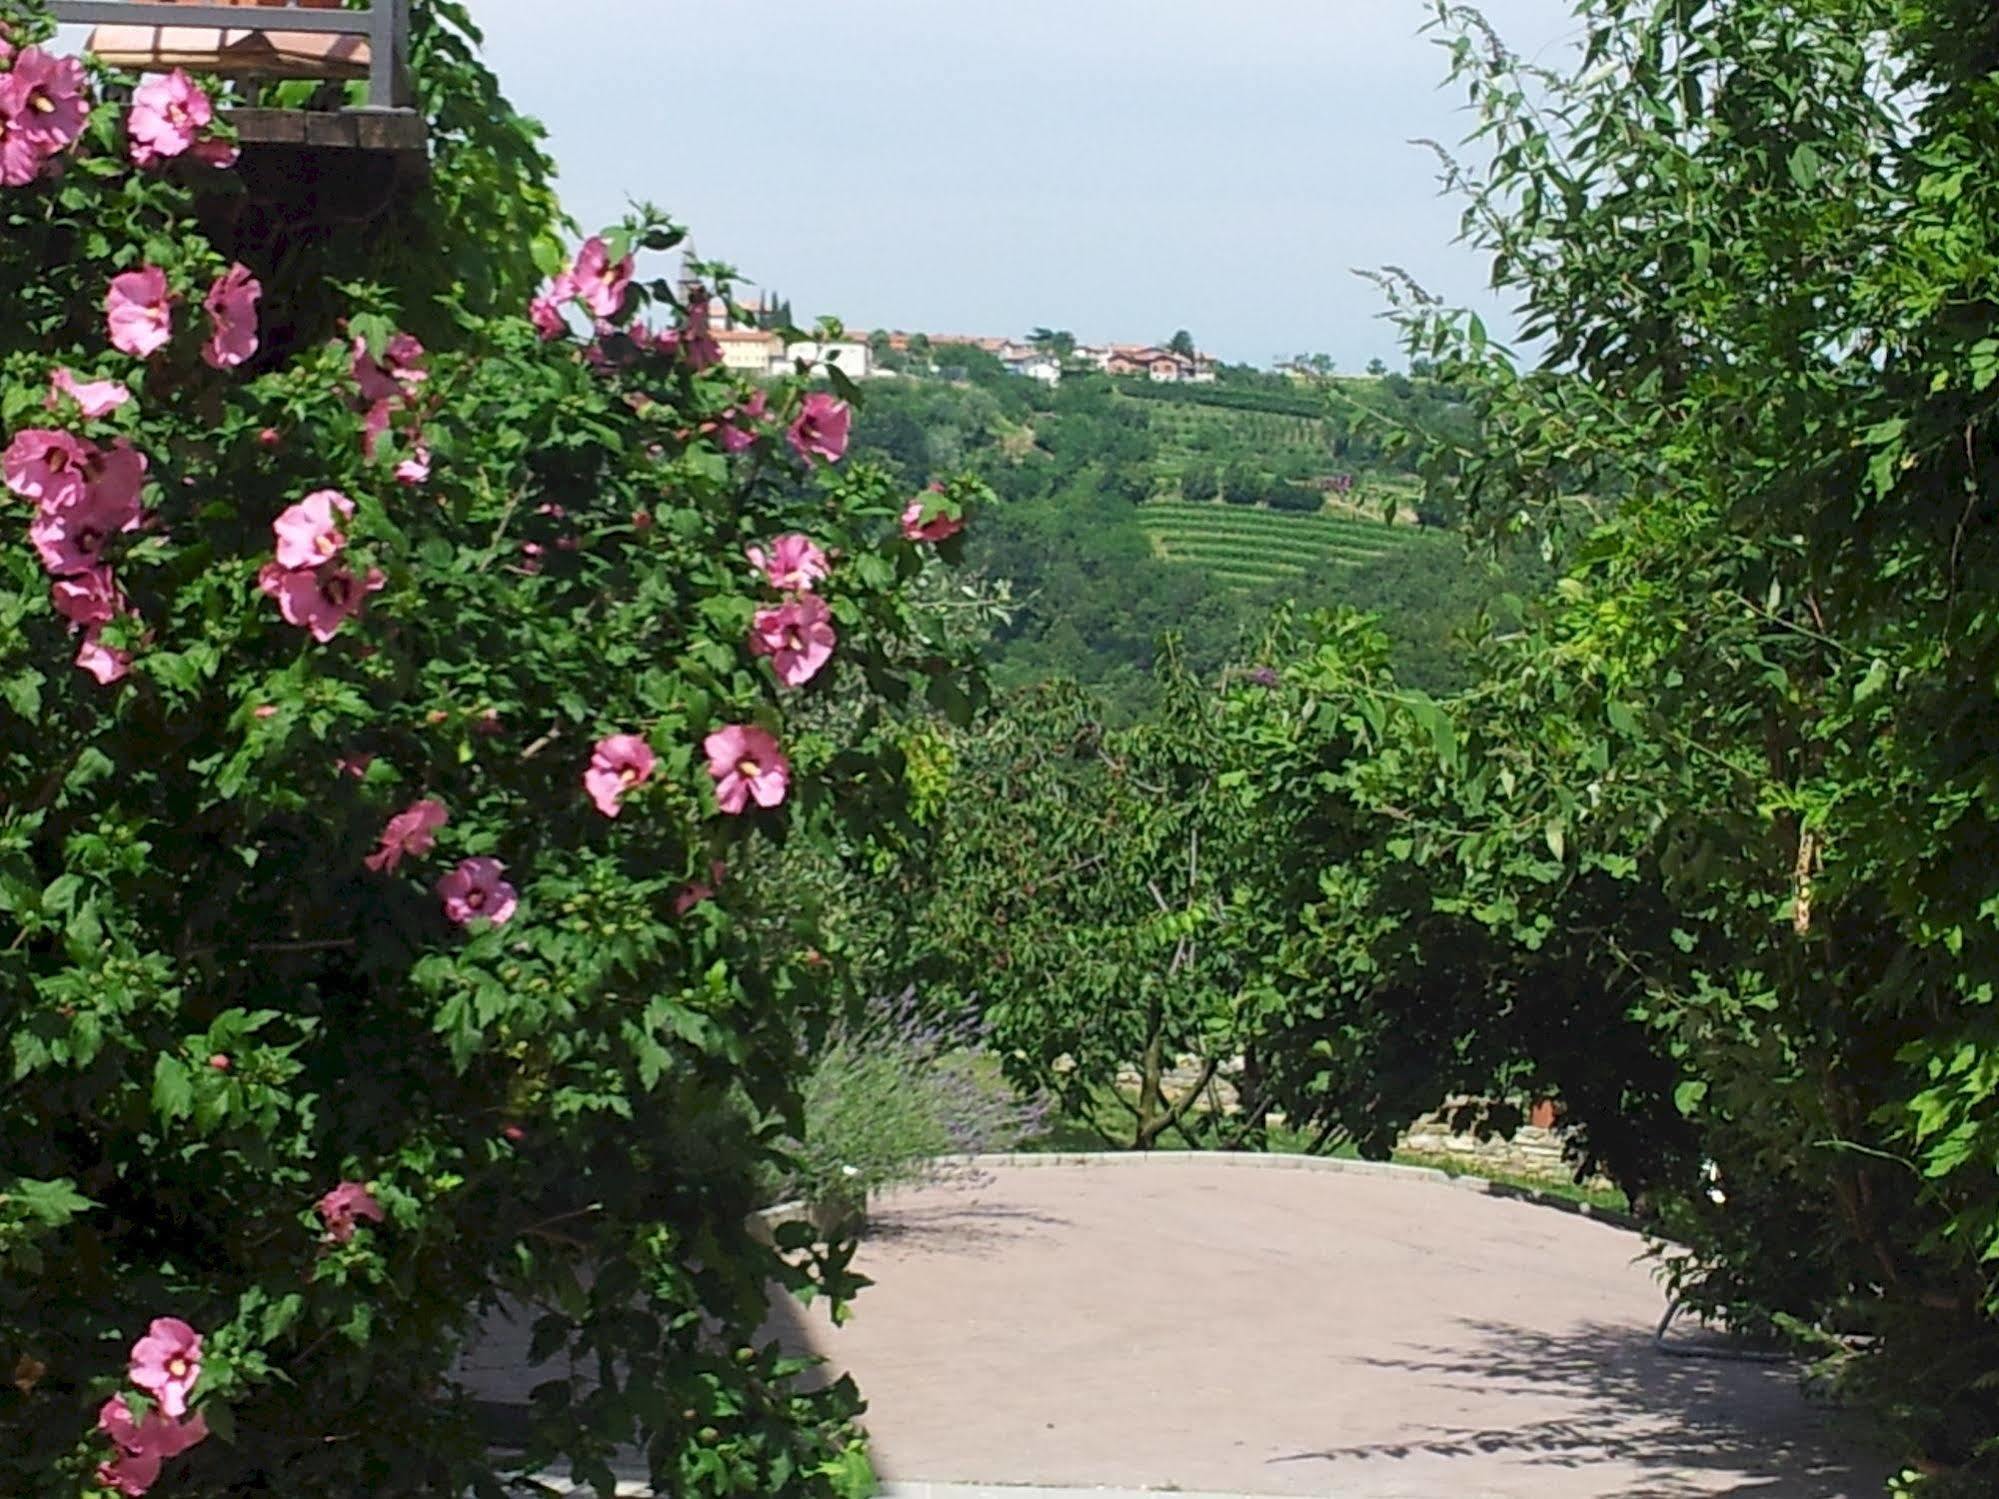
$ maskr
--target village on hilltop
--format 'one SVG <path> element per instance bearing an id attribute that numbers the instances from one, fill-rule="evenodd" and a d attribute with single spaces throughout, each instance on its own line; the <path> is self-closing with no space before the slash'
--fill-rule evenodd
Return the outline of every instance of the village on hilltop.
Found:
<path id="1" fill-rule="evenodd" d="M 849 331 L 839 338 L 792 338 L 779 330 L 791 322 L 788 306 L 776 297 L 751 293 L 712 303 L 711 328 L 726 368 L 759 378 L 790 373 L 798 361 L 833 366 L 850 380 L 901 375 L 911 360 L 955 348 L 975 348 L 996 358 L 1010 373 L 1055 385 L 1066 370 L 1092 370 L 1115 376 L 1145 377 L 1156 383 L 1213 383 L 1217 378 L 1217 362 L 1211 355 L 1149 344 L 1070 344 L 1058 349 L 1052 340 L 884 330 L 875 332 Z M 941 368 L 950 369 L 949 357 L 934 359 Z"/>

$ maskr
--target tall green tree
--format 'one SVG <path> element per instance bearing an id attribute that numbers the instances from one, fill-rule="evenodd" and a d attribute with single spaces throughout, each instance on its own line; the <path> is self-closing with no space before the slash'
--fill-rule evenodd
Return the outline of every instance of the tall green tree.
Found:
<path id="1" fill-rule="evenodd" d="M 1988 1494 L 1999 1472 L 1999 1035 L 1990 1012 L 1999 977 L 1990 686 L 1999 670 L 1999 530 L 1989 522 L 1999 408 L 1999 205 L 1984 165 L 1999 136 L 1999 16 L 1957 1 L 1641 5 L 1591 0 L 1575 77 L 1524 65 L 1469 11 L 1440 3 L 1438 31 L 1482 121 L 1478 163 L 1451 163 L 1469 238 L 1492 255 L 1496 283 L 1520 305 L 1531 363 L 1495 345 L 1478 318 L 1402 292 L 1411 351 L 1475 399 L 1483 426 L 1477 443 L 1431 454 L 1434 490 L 1491 529 L 1534 529 L 1567 569 L 1544 620 L 1496 657 L 1489 680 L 1452 712 L 1420 714 L 1432 751 L 1369 793 L 1407 822 L 1406 855 L 1430 872 L 1433 904 L 1469 915 L 1531 968 L 1580 931 L 1596 934 L 1564 981 L 1592 992 L 1604 1024 L 1642 1024 L 1674 1071 L 1673 1102 L 1719 1173 L 1719 1192 L 1669 1162 L 1657 1193 L 1677 1240 L 1673 1282 L 1687 1298 L 1743 1321 L 1772 1321 L 1823 1353 L 1914 1462 L 1905 1484 L 1941 1493 Z M 1591 1086 L 1587 1050 L 1521 1029 L 1517 1010 L 1461 1011 L 1470 1033 L 1555 1067 L 1566 1090 Z"/>

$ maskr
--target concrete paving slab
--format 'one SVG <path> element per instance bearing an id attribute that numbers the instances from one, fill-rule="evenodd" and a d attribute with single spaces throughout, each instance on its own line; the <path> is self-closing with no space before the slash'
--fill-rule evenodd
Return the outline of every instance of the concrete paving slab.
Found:
<path id="1" fill-rule="evenodd" d="M 1662 1357 L 1650 1344 L 1664 1302 L 1637 1235 L 1597 1221 L 1408 1177 L 1348 1171 L 1244 1170 L 1196 1157 L 1125 1169 L 1090 1164 L 995 1166 L 978 1189 L 921 1188 L 882 1201 L 855 1267 L 874 1279 L 847 1327 L 833 1329 L 818 1309 L 781 1308 L 774 1330 L 855 1374 L 866 1396 L 878 1465 L 898 1497 L 967 1499 L 990 1491 L 1022 1499 L 1021 1483 L 1074 1492 L 1168 1489 L 1232 1495 L 1407 1499 L 1869 1499 L 1880 1491 L 1881 1468 L 1842 1444 L 1836 1418 L 1807 1404 L 1784 1368 Z"/>

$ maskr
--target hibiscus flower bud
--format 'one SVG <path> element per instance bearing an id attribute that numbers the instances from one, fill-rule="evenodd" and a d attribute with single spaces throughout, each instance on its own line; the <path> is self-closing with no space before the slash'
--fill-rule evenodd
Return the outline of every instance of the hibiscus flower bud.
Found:
<path id="1" fill-rule="evenodd" d="M 232 1065 L 231 1059 L 227 1054 L 215 1053 L 208 1060 L 208 1064 L 212 1069 L 222 1072 L 228 1072 Z"/>

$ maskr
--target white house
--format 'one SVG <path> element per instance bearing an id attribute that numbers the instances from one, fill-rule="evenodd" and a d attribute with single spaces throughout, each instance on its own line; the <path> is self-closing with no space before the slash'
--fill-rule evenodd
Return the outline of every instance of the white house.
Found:
<path id="1" fill-rule="evenodd" d="M 784 355 L 783 342 L 773 333 L 756 329 L 727 329 L 713 335 L 722 352 L 722 362 L 729 371 L 763 379 L 774 373 L 774 365 L 781 365 Z"/>
<path id="2" fill-rule="evenodd" d="M 1062 372 L 1061 363 L 1053 354 L 1037 351 L 1017 363 L 1010 363 L 1009 368 L 1012 372 L 1053 386 L 1060 382 Z"/>

